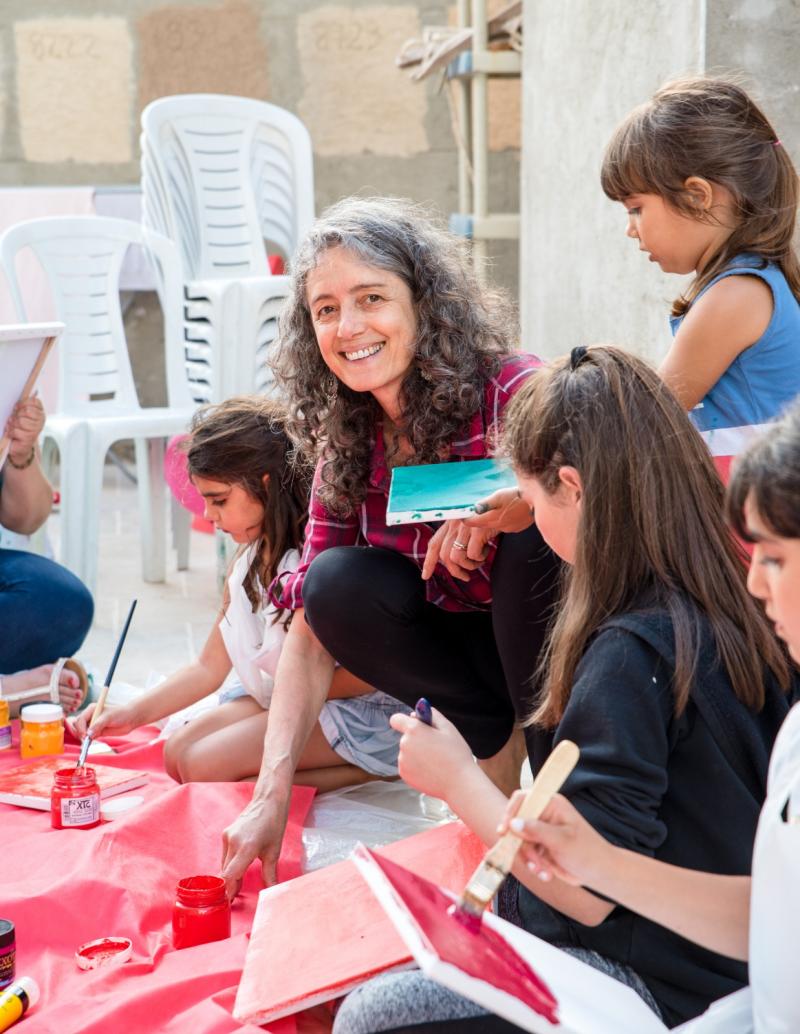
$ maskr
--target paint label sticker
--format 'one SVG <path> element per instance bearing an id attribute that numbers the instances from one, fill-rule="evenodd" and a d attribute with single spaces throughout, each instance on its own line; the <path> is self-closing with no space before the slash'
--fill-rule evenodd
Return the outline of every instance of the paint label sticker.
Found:
<path id="1" fill-rule="evenodd" d="M 10 724 L 0 727 L 0 750 L 11 748 L 12 742 L 12 733 Z"/>
<path id="2" fill-rule="evenodd" d="M 95 793 L 84 797 L 64 798 L 60 801 L 61 813 L 61 822 L 64 827 L 72 827 L 81 826 L 97 822 L 99 818 L 100 800 L 99 794 Z"/>

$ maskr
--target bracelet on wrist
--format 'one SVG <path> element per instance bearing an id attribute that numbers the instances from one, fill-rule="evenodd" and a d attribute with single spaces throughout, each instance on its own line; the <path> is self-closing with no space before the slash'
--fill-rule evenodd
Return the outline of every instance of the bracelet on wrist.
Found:
<path id="1" fill-rule="evenodd" d="M 22 470 L 31 466 L 35 458 L 36 454 L 35 446 L 32 446 L 30 453 L 24 461 L 20 463 L 16 462 L 9 453 L 7 458 L 10 465 L 17 470 Z"/>

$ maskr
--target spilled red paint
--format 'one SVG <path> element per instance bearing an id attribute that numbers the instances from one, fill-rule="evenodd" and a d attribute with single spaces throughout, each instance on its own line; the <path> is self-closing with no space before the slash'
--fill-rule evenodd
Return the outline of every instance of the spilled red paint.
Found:
<path id="1" fill-rule="evenodd" d="M 450 898 L 434 884 L 398 865 L 384 856 L 369 852 L 372 859 L 382 870 L 427 941 L 442 961 L 453 965 L 469 976 L 484 981 L 516 998 L 554 1025 L 558 1024 L 557 1001 L 551 991 L 513 947 L 497 932 L 474 917 L 465 917 L 453 906 Z"/>

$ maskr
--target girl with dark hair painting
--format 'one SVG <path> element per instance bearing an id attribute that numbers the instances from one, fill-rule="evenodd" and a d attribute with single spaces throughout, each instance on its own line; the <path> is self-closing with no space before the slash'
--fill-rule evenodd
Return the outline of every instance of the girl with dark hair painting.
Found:
<path id="1" fill-rule="evenodd" d="M 224 874 L 233 887 L 256 855 L 262 857 L 264 877 L 270 883 L 284 827 L 294 767 L 327 693 L 335 662 L 409 706 L 425 695 L 458 725 L 482 767 L 509 792 L 518 785 L 524 742 L 513 724 L 529 710 L 530 680 L 549 617 L 557 566 L 523 505 L 510 506 L 491 528 L 471 527 L 460 521 L 387 527 L 386 512 L 391 467 L 479 459 L 492 454 L 494 435 L 507 403 L 539 364 L 535 357 L 514 352 L 511 342 L 513 322 L 507 300 L 477 282 L 462 244 L 409 201 L 351 198 L 333 206 L 312 228 L 293 260 L 293 291 L 282 314 L 275 372 L 289 405 L 287 428 L 301 455 L 316 465 L 303 553 L 297 571 L 272 590 L 278 605 L 295 613 L 277 674 L 262 768 L 251 803 L 224 834 Z"/>
<path id="2" fill-rule="evenodd" d="M 674 302 L 672 312 L 673 343 L 659 370 L 707 441 L 724 477 L 731 459 L 800 392 L 800 266 L 792 244 L 798 203 L 798 175 L 781 139 L 762 111 L 738 85 L 725 79 L 698 77 L 667 83 L 647 103 L 636 108 L 615 131 L 604 156 L 600 183 L 609 198 L 623 203 L 628 214 L 628 234 L 666 273 L 695 274 L 687 292 Z"/>
<path id="3" fill-rule="evenodd" d="M 566 563 L 560 603 L 544 656 L 541 692 L 528 729 L 534 773 L 556 741 L 573 739 L 582 754 L 562 793 L 603 837 L 631 854 L 727 877 L 747 877 L 773 740 L 789 708 L 790 668 L 761 608 L 747 591 L 742 552 L 723 521 L 723 490 L 705 446 L 673 395 L 646 364 L 616 348 L 597 345 L 554 363 L 529 380 L 508 407 L 504 438 L 522 494 L 547 542 Z M 541 881 L 520 858 L 501 896 L 502 912 L 532 932 L 633 987 L 670 1026 L 701 1013 L 711 1002 L 746 984 L 746 964 L 721 954 L 720 939 L 697 946 L 685 925 L 667 929 L 574 881 Z M 488 844 L 494 841 L 508 802 L 471 762 L 469 748 L 444 716 L 435 713 L 433 728 L 403 714 L 391 720 L 401 733 L 400 773 L 407 782 L 440 798 Z M 450 1031 L 500 1032 L 515 1028 L 414 974 L 396 974 L 369 983 L 344 1000 L 334 1033 Z"/>
<path id="4" fill-rule="evenodd" d="M 119 735 L 172 714 L 220 689 L 233 667 L 239 686 L 222 690 L 219 706 L 183 726 L 166 741 L 164 758 L 167 771 L 178 781 L 229 781 L 255 777 L 259 771 L 274 676 L 287 634 L 287 614 L 268 604 L 265 589 L 273 582 L 289 576 L 298 563 L 307 514 L 309 469 L 289 461 L 291 447 L 285 431 L 285 413 L 274 401 L 256 396 L 234 398 L 198 411 L 185 444 L 189 477 L 205 501 L 207 518 L 241 545 L 228 578 L 222 609 L 199 658 L 129 704 L 107 708 L 92 729 L 93 736 Z M 327 699 L 300 758 L 296 782 L 326 790 L 396 774 L 397 736 L 387 723 L 399 704 L 338 667 Z M 75 721 L 76 732 L 83 736 L 93 713 L 93 705 Z"/>

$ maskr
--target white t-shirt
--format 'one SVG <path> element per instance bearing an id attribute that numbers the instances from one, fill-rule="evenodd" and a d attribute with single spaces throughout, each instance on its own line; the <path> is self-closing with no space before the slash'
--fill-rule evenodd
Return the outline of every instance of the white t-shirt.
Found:
<path id="1" fill-rule="evenodd" d="M 268 600 L 254 613 L 243 587 L 243 581 L 253 559 L 253 547 L 248 547 L 236 560 L 228 579 L 230 602 L 219 626 L 227 651 L 237 676 L 247 692 L 266 710 L 269 706 L 278 660 L 286 635 L 286 627 L 282 621 L 273 621 L 279 612 Z M 295 570 L 300 560 L 299 551 L 292 549 L 284 555 L 278 567 L 278 574 Z"/>
<path id="2" fill-rule="evenodd" d="M 800 1030 L 800 982 L 797 975 L 797 966 L 800 955 L 800 704 L 796 704 L 785 719 L 775 743 L 770 763 L 767 797 L 760 816 L 753 857 L 750 926 L 750 952 L 749 971 L 753 1002 L 754 1031 L 758 1034 L 798 1034 Z"/>

